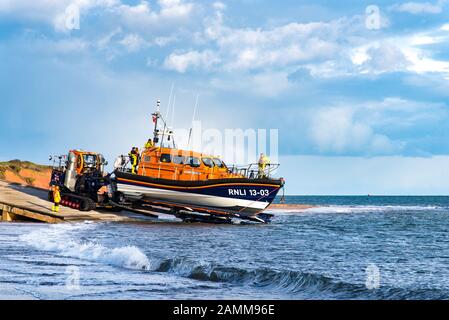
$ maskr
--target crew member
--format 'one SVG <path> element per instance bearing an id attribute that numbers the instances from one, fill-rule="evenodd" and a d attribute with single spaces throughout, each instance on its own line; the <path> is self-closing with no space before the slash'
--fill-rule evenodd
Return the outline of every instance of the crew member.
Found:
<path id="1" fill-rule="evenodd" d="M 53 199 L 54 203 L 52 207 L 52 211 L 55 212 L 59 212 L 59 203 L 61 202 L 61 198 L 59 186 L 54 186 L 53 191 Z"/>
<path id="2" fill-rule="evenodd" d="M 137 157 L 137 167 L 139 166 L 141 158 L 140 155 L 140 151 L 137 146 L 135 149 Z"/>
<path id="3" fill-rule="evenodd" d="M 124 155 L 121 155 L 117 157 L 114 163 L 114 168 L 115 170 L 123 168 L 125 165 L 126 159 Z"/>
<path id="4" fill-rule="evenodd" d="M 148 139 L 147 143 L 145 144 L 145 148 L 148 149 L 152 148 L 154 145 L 152 139 L 150 139 L 152 138 Z"/>
<path id="5" fill-rule="evenodd" d="M 137 173 L 137 168 L 139 160 L 139 155 L 137 147 L 133 147 L 131 151 L 128 155 L 129 155 L 130 161 L 132 168 L 132 173 L 135 174 Z"/>
<path id="6" fill-rule="evenodd" d="M 258 163 L 258 177 L 260 178 L 264 178 L 267 176 L 265 171 L 266 167 L 266 166 L 270 164 L 270 161 L 268 157 L 263 153 L 261 153 L 260 156 Z"/>

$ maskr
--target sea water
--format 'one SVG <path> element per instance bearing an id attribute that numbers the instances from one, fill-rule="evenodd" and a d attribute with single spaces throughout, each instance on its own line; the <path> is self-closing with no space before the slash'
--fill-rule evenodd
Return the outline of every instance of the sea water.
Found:
<path id="1" fill-rule="evenodd" d="M 0 223 L 0 299 L 293 299 L 449 299 L 449 197 L 310 197 L 286 197 L 286 203 L 305 203 L 317 206 L 306 210 L 272 210 L 275 215 L 272 223 L 264 225 L 246 224 L 229 225 L 187 224 L 172 220 L 151 224 L 125 223 L 84 223 L 51 225 L 27 223 Z"/>

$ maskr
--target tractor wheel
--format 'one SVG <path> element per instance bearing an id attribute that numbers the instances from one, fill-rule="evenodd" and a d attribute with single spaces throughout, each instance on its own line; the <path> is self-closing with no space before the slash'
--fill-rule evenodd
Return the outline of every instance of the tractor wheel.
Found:
<path id="1" fill-rule="evenodd" d="M 86 191 L 86 178 L 85 176 L 81 176 L 76 180 L 75 187 L 75 192 L 79 194 L 81 193 L 85 193 Z"/>
<path id="2" fill-rule="evenodd" d="M 79 210 L 82 211 L 89 211 L 91 210 L 90 207 L 89 199 L 83 199 L 82 201 L 81 199 L 80 206 Z"/>
<path id="3" fill-rule="evenodd" d="M 90 205 L 90 210 L 95 210 L 96 208 L 96 203 L 91 199 L 89 199 Z"/>
<path id="4" fill-rule="evenodd" d="M 81 201 L 79 209 L 81 211 L 90 211 L 95 209 L 96 207 L 95 203 L 92 199 L 88 198 L 86 198 L 82 200 Z"/>

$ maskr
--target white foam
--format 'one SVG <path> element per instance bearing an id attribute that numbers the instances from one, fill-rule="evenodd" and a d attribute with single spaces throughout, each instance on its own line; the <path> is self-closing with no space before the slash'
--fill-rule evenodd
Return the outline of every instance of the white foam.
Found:
<path id="1" fill-rule="evenodd" d="M 82 242 L 76 239 L 76 234 L 80 231 L 84 231 L 96 228 L 96 225 L 83 223 L 84 224 L 65 224 L 53 225 L 47 228 L 42 229 L 20 236 L 20 240 L 40 250 L 55 252 L 63 256 L 70 257 L 122 267 L 134 269 L 140 269 L 149 270 L 151 266 L 150 262 L 146 255 L 138 248 L 134 246 L 127 246 L 115 248 L 109 248 L 91 241 Z"/>
<path id="2" fill-rule="evenodd" d="M 309 208 L 300 212 L 307 213 L 358 213 L 381 212 L 404 211 L 425 211 L 443 209 L 442 207 L 436 206 L 405 206 L 395 205 L 375 206 L 369 205 L 353 206 L 334 205 L 330 206 L 326 206 Z"/>
<path id="3" fill-rule="evenodd" d="M 389 205 L 380 206 L 368 205 L 328 205 L 324 206 L 318 206 L 310 208 L 300 209 L 270 209 L 265 212 L 272 213 L 276 215 L 276 216 L 305 214 L 316 213 L 364 213 L 375 212 L 412 211 L 430 211 L 447 209 L 449 208 L 438 206 L 411 206 Z"/>

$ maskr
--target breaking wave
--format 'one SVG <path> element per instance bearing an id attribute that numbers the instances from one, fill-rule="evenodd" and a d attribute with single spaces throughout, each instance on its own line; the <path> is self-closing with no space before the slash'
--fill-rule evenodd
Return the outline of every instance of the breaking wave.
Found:
<path id="1" fill-rule="evenodd" d="M 165 272 L 172 273 L 195 280 L 204 281 L 232 283 L 238 285 L 247 285 L 262 288 L 266 290 L 277 292 L 282 292 L 289 297 L 294 297 L 304 299 L 320 299 L 324 298 L 335 299 L 352 299 L 356 298 L 371 299 L 404 299 L 408 298 L 425 299 L 440 299 L 446 296 L 446 291 L 434 289 L 427 289 L 415 290 L 412 292 L 408 289 L 383 286 L 380 290 L 371 290 L 367 289 L 364 283 L 350 283 L 331 278 L 321 274 L 311 273 L 301 271 L 285 270 L 275 270 L 267 268 L 262 268 L 249 270 L 233 267 L 226 267 L 214 264 L 204 263 L 194 263 L 186 259 L 179 259 L 167 259 L 159 262 L 159 266 L 152 270 L 158 272 Z"/>
<path id="2" fill-rule="evenodd" d="M 262 268 L 250 270 L 234 267 L 227 267 L 209 263 L 195 263 L 186 259 L 180 258 L 176 259 L 168 259 L 160 261 L 158 266 L 152 271 L 161 272 L 166 272 L 196 280 L 216 282 L 222 282 L 243 285 L 249 285 L 292 294 L 297 294 L 311 290 L 321 294 L 324 292 L 331 294 L 338 294 L 345 292 L 366 291 L 364 285 L 358 285 L 336 281 L 323 275 L 289 270 L 275 270 L 267 268 Z"/>
<path id="3" fill-rule="evenodd" d="M 62 256 L 76 258 L 94 262 L 98 262 L 114 266 L 122 267 L 130 269 L 150 270 L 150 262 L 146 255 L 138 248 L 134 246 L 128 246 L 113 248 L 109 248 L 88 240 L 80 241 L 72 234 L 77 231 L 85 231 L 97 227 L 93 224 L 87 223 L 82 224 L 63 224 L 53 225 L 48 228 L 37 230 L 25 235 L 20 236 L 20 240 L 39 250 L 55 252 Z"/>
<path id="4" fill-rule="evenodd" d="M 250 270 L 234 267 L 227 267 L 216 264 L 204 263 L 197 263 L 181 258 L 159 261 L 159 266 L 152 271 L 173 273 L 185 277 L 196 280 L 203 281 L 220 282 L 229 283 L 241 286 L 247 285 L 265 289 L 265 290 L 285 293 L 286 297 L 306 299 L 322 299 L 322 298 L 333 299 L 444 299 L 447 295 L 445 290 L 430 288 L 413 290 L 402 288 L 387 286 L 383 285 L 380 289 L 374 290 L 368 290 L 364 283 L 349 283 L 320 274 L 305 272 L 298 270 L 276 270 L 268 268 L 261 268 Z"/>

